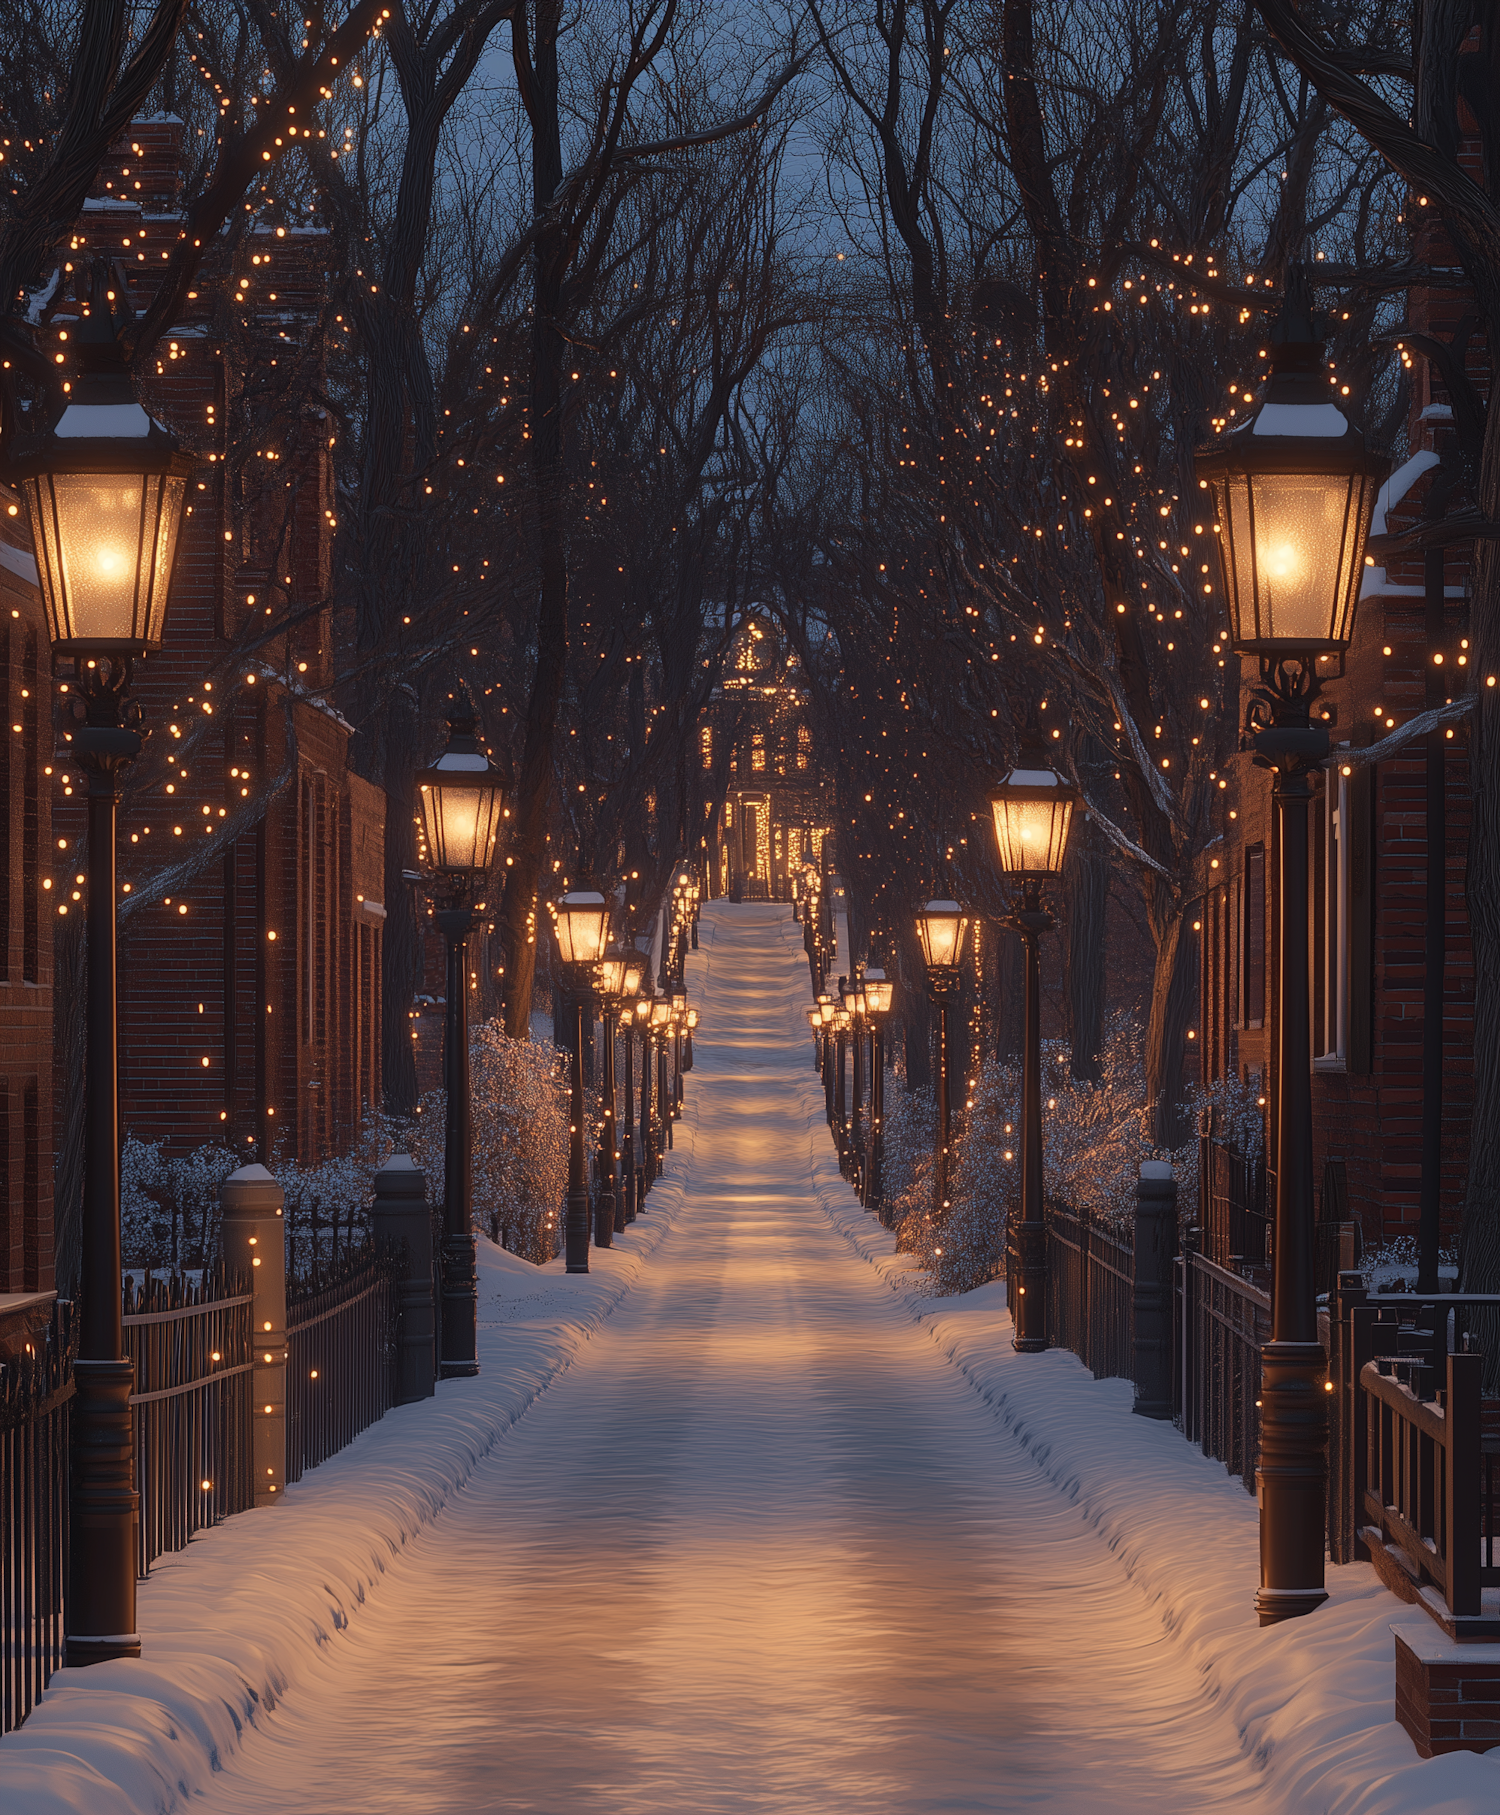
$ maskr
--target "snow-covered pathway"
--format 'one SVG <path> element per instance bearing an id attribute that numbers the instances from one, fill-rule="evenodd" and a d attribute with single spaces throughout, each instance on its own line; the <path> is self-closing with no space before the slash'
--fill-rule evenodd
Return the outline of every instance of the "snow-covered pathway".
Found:
<path id="1" fill-rule="evenodd" d="M 778 1811 L 1182 1810 L 1261 1806 L 1237 1736 L 1112 1555 L 827 1221 L 808 1182 L 806 971 L 784 908 L 716 909 L 693 985 L 707 1024 L 690 1081 L 687 1204 L 644 1275 L 582 1355 L 477 1467 L 443 1513 L 409 1544 L 352 1622 L 193 1803 L 206 1811 L 549 1811 Z"/>

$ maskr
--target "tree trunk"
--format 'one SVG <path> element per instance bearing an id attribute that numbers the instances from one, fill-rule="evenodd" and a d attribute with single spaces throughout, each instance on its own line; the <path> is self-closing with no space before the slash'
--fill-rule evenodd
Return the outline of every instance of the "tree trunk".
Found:
<path id="1" fill-rule="evenodd" d="M 413 690 L 403 687 L 393 693 L 385 718 L 384 783 L 387 801 L 384 853 L 384 905 L 387 912 L 382 934 L 382 1093 L 387 1114 L 407 1116 L 415 1112 L 418 1092 L 409 1013 L 418 986 L 421 944 L 413 889 L 403 873 L 417 868 L 412 806 L 412 780 L 416 769 L 417 701 Z"/>
<path id="2" fill-rule="evenodd" d="M 1159 930 L 1146 1039 L 1145 1066 L 1151 1137 L 1157 1145 L 1170 1149 L 1180 1145 L 1183 1137 L 1181 1109 L 1183 1091 L 1182 1066 L 1186 1035 L 1196 1000 L 1197 957 L 1193 938 L 1186 932 L 1182 915 L 1176 914 Z"/>
<path id="3" fill-rule="evenodd" d="M 539 238 L 536 251 L 530 417 L 539 585 L 535 664 L 508 854 L 511 858 L 500 916 L 505 1032 L 514 1039 L 528 1036 L 535 959 L 534 933 L 529 924 L 542 880 L 553 783 L 553 746 L 567 663 L 567 566 L 564 540 L 561 375 L 567 346 L 558 327 L 567 251 L 562 230 L 554 224 Z M 531 126 L 534 206 L 539 217 L 546 216 L 562 179 L 558 90 L 556 0 L 546 0 L 536 10 L 534 57 L 524 83 Z M 526 48 L 517 40 L 518 68 Z M 523 30 L 519 20 L 512 22 L 513 35 Z"/>
<path id="4" fill-rule="evenodd" d="M 1105 1003 L 1105 924 L 1109 874 L 1108 863 L 1086 832 L 1068 855 L 1063 887 L 1066 905 L 1062 928 L 1065 977 L 1064 1007 L 1071 1052 L 1071 1074 L 1076 1081 L 1095 1081 L 1102 1075 L 1098 1055 L 1102 1038 Z"/>

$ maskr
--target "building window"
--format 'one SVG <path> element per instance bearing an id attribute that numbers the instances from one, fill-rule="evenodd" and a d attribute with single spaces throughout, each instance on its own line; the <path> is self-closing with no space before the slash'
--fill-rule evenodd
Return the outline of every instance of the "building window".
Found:
<path id="1" fill-rule="evenodd" d="M 809 728 L 804 725 L 799 725 L 797 729 L 797 753 L 796 764 L 799 771 L 805 771 L 809 766 L 811 747 L 811 736 Z"/>
<path id="2" fill-rule="evenodd" d="M 1266 866 L 1264 845 L 1255 845 L 1247 848 L 1245 855 L 1243 927 L 1243 1023 L 1246 1028 L 1260 1028 L 1264 1026 L 1266 991 Z"/>
<path id="3" fill-rule="evenodd" d="M 1312 1058 L 1327 1069 L 1342 1069 L 1345 1063 L 1347 1048 L 1349 977 L 1350 869 L 1347 830 L 1350 820 L 1348 778 L 1339 774 L 1336 759 L 1325 772 L 1322 814 L 1312 816 Z"/>
<path id="4" fill-rule="evenodd" d="M 712 728 L 705 724 L 700 731 L 701 766 L 705 771 L 712 767 Z"/>
<path id="5" fill-rule="evenodd" d="M 756 732 L 752 734 L 751 747 L 751 767 L 753 772 L 763 772 L 766 767 L 766 758 L 765 735 L 761 732 Z"/>

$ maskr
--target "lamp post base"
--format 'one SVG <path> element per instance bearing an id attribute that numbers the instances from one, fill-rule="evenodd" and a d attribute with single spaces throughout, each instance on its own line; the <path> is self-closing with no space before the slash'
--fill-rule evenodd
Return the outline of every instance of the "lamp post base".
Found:
<path id="1" fill-rule="evenodd" d="M 1308 1614 L 1328 1598 L 1324 1585 L 1328 1426 L 1325 1353 L 1321 1344 L 1272 1340 L 1262 1350 L 1260 1458 L 1257 1477 L 1261 1511 L 1261 1585 L 1255 1602 L 1261 1626 Z"/>
<path id="2" fill-rule="evenodd" d="M 612 1191 L 605 1189 L 599 1192 L 594 1209 L 594 1244 L 600 1248 L 611 1248 L 616 1219 L 615 1212 L 615 1197 Z"/>
<path id="3" fill-rule="evenodd" d="M 132 1360 L 77 1360 L 73 1371 L 78 1390 L 73 1410 L 69 1617 L 100 1629 L 65 1632 L 66 1664 L 72 1668 L 141 1654 L 141 1639 L 135 1631 L 137 1562 L 135 1532 L 140 1500 L 132 1485 L 133 1419 L 128 1405 L 135 1378 Z"/>
<path id="4" fill-rule="evenodd" d="M 442 1353 L 439 1368 L 440 1379 L 475 1377 L 480 1371 L 477 1355 L 477 1288 L 476 1239 L 471 1233 L 468 1237 L 447 1235 L 443 1242 L 442 1319 L 441 1327 Z"/>
<path id="5" fill-rule="evenodd" d="M 1013 1347 L 1021 1353 L 1043 1352 L 1048 1346 L 1046 1323 L 1047 1262 L 1045 1224 L 1022 1224 L 1016 1228 L 1017 1277 L 1016 1300 L 1013 1316 Z"/>
<path id="6" fill-rule="evenodd" d="M 586 1190 L 580 1193 L 570 1192 L 567 1199 L 565 1217 L 565 1270 L 568 1274 L 589 1272 L 590 1205 Z"/>

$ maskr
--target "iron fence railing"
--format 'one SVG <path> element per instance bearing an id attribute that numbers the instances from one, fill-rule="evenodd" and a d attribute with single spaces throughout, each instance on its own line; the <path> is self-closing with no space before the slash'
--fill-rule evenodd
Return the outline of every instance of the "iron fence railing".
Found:
<path id="1" fill-rule="evenodd" d="M 126 1353 L 135 1364 L 135 1389 L 131 1396 L 134 1427 L 136 1484 L 140 1497 L 137 1568 L 143 1578 L 159 1555 L 183 1549 L 194 1533 L 254 1504 L 251 1445 L 252 1321 L 249 1281 L 214 1269 L 195 1284 L 181 1275 L 128 1282 L 124 1289 L 124 1337 Z"/>
<path id="2" fill-rule="evenodd" d="M 290 1485 L 350 1442 L 393 1404 L 396 1345 L 398 1258 L 369 1244 L 355 1252 L 332 1274 L 288 1281 L 286 1397 L 287 1431 L 287 1480 Z"/>
<path id="3" fill-rule="evenodd" d="M 77 1332 L 71 1304 L 55 1303 L 46 1309 L 44 1322 L 29 1317 L 25 1326 L 3 1332 L 18 1338 L 0 1353 L 0 1733 L 19 1727 L 63 1661 L 65 1580 L 69 1532 L 67 1478 Z"/>
<path id="4" fill-rule="evenodd" d="M 1242 1478 L 1247 1491 L 1254 1493 L 1259 1444 L 1260 1351 L 1271 1330 L 1270 1294 L 1191 1249 L 1177 1258 L 1174 1315 L 1174 1416 L 1185 1436 Z"/>
<path id="5" fill-rule="evenodd" d="M 1048 1329 L 1050 1345 L 1071 1349 L 1097 1378 L 1130 1377 L 1132 1371 L 1134 1246 L 1131 1235 L 1110 1226 L 1091 1213 L 1049 1204 L 1046 1211 L 1048 1251 Z"/>
<path id="6" fill-rule="evenodd" d="M 1269 1173 L 1262 1159 L 1245 1157 L 1217 1139 L 1199 1136 L 1199 1215 L 1202 1254 L 1217 1266 L 1229 1270 L 1267 1266 L 1271 1258 Z"/>

